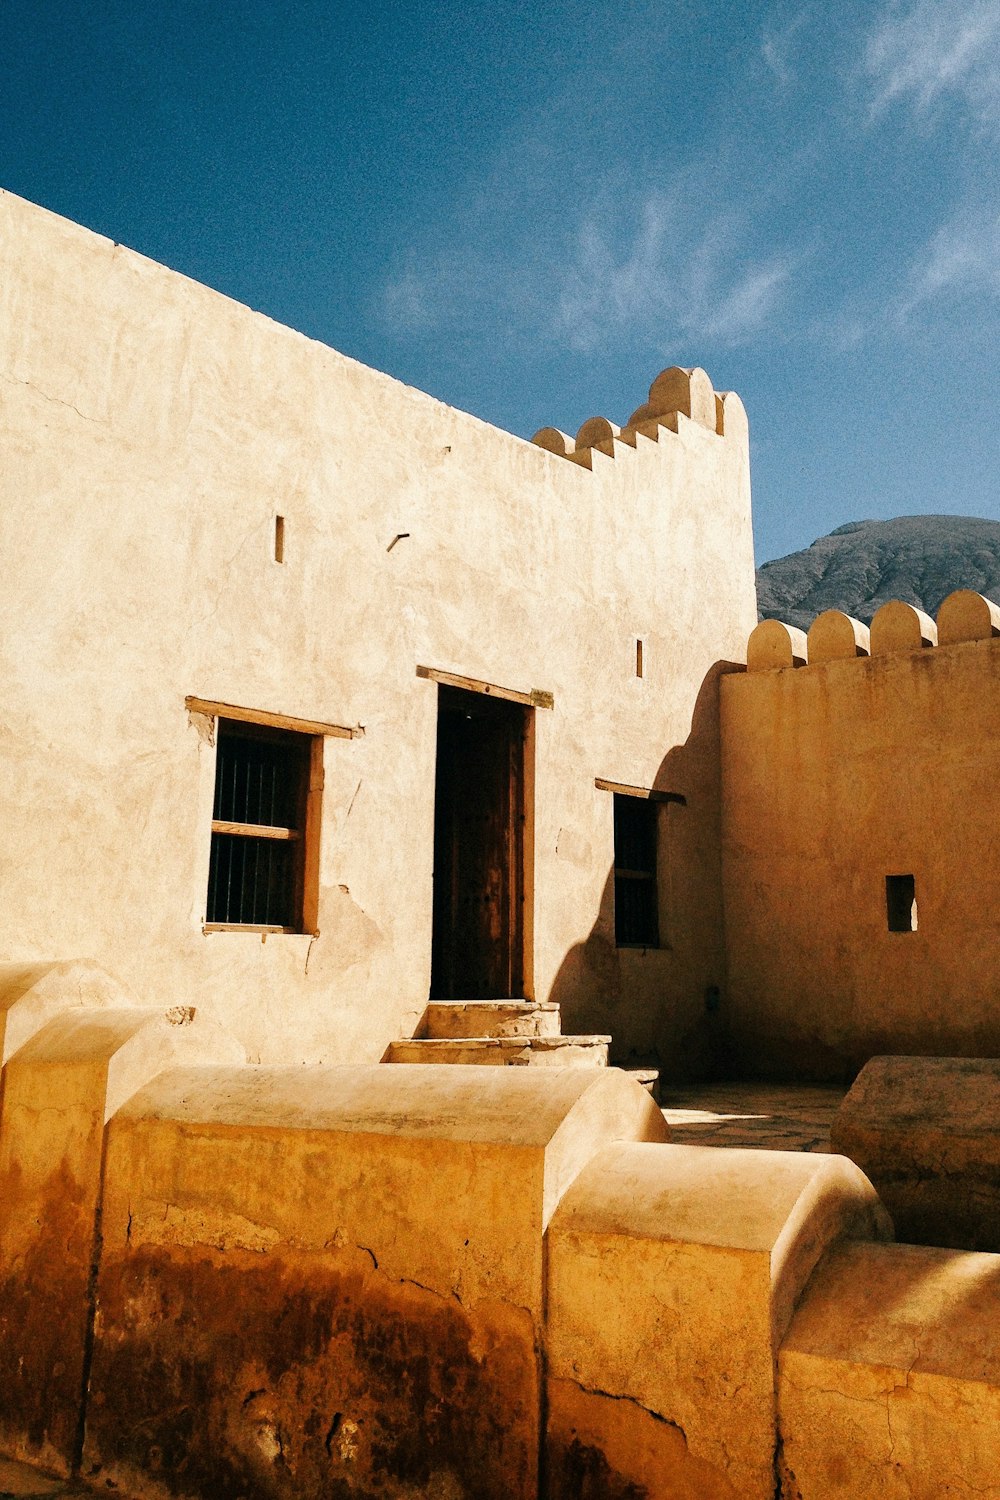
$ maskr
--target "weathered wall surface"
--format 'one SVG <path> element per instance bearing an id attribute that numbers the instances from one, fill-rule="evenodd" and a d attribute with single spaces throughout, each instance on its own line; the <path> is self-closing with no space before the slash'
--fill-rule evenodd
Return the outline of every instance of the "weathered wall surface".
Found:
<path id="1" fill-rule="evenodd" d="M 97 1251 L 105 1121 L 126 1099 L 172 1061 L 238 1062 L 240 1046 L 220 1028 L 179 1006 L 171 1013 L 90 1005 L 73 1007 L 47 1021 L 5 1064 L 0 1093 L 0 1432 L 1 1449 L 67 1474 L 76 1459 L 92 1295 L 91 1278 Z"/>
<path id="2" fill-rule="evenodd" d="M 998 1058 L 962 1058 L 873 1057 L 862 1069 L 834 1118 L 830 1139 L 831 1149 L 848 1156 L 862 1168 L 891 1214 L 898 1238 L 906 1242 L 976 1251 L 1000 1252 L 1000 1062 Z"/>
<path id="3" fill-rule="evenodd" d="M 775 1358 L 793 1309 L 824 1248 L 842 1236 L 889 1237 L 892 1227 L 873 1190 L 858 1168 L 843 1158 L 804 1154 L 622 1143 L 598 1154 L 567 1191 L 549 1227 L 548 1466 L 551 1500 L 576 1500 L 583 1494 L 622 1500 L 645 1495 L 678 1500 L 773 1500 L 775 1489 Z"/>
<path id="4" fill-rule="evenodd" d="M 780 1498 L 788 1500 L 936 1500 L 943 1496 L 1000 1498 L 1000 1364 L 997 1335 L 1000 1324 L 1000 1256 L 957 1252 L 918 1246 L 855 1243 L 835 1247 L 818 1270 L 797 1311 L 779 1358 Z"/>
<path id="5" fill-rule="evenodd" d="M 168 1071 L 121 1110 L 109 1128 L 103 1230 L 86 1444 L 87 1471 L 142 1494 L 301 1497 L 429 1494 L 527 1500 L 538 1493 L 544 1293 L 543 1233 L 559 1198 L 595 1150 L 616 1139 L 665 1140 L 663 1116 L 636 1084 L 616 1073 L 375 1066 L 365 1068 L 204 1069 Z"/>
<path id="6" fill-rule="evenodd" d="M 250 1066 L 225 1060 L 238 1045 L 218 1031 L 198 1042 L 196 1020 L 120 1007 L 102 975 L 75 970 L 7 976 L 8 1017 L 27 1037 L 5 1066 L 0 1135 L 0 1354 L 4 1444 L 61 1470 L 82 1468 L 90 1483 L 156 1498 L 311 1500 L 317 1495 L 544 1500 L 751 1500 L 1000 1494 L 997 1479 L 999 1257 L 881 1244 L 892 1228 L 868 1180 L 844 1157 L 670 1146 L 661 1111 L 619 1070 Z M 61 982 L 68 1006 L 45 1020 Z M 213 1051 L 222 1062 L 177 1063 Z"/>
<path id="7" fill-rule="evenodd" d="M 555 709 L 535 712 L 533 994 L 563 1002 L 568 1030 L 611 1031 L 624 1049 L 659 1047 L 674 1067 L 703 1058 L 704 987 L 721 981 L 714 689 L 698 692 L 717 660 L 739 658 L 755 617 L 745 428 L 734 417 L 727 438 L 687 416 L 583 467 L 491 428 L 6 193 L 0 197 L 0 330 L 2 791 L 4 905 L 0 949 L 9 961 L 92 958 L 120 977 L 142 1002 L 205 1004 L 238 1034 L 253 1060 L 375 1060 L 393 1037 L 412 1032 L 427 1000 L 430 957 L 436 686 L 415 676 L 418 663 L 555 698 Z M 202 721 L 188 719 L 186 695 L 365 729 L 361 738 L 326 740 L 318 935 L 203 933 L 215 751 Z M 611 796 L 594 788 L 594 776 L 687 794 L 667 815 L 661 951 L 616 950 L 608 884 L 613 852 Z M 274 516 L 285 516 L 285 563 L 273 560 Z M 645 637 L 645 677 L 634 677 L 635 638 Z"/>
<path id="8" fill-rule="evenodd" d="M 921 648 L 919 634 L 910 649 L 820 662 L 782 667 L 728 676 L 722 684 L 723 860 L 729 973 L 728 1018 L 740 1067 L 764 1075 L 846 1080 L 875 1053 L 1000 1056 L 1000 910 L 990 895 L 1000 876 L 1000 741 L 995 730 L 1000 686 L 1000 640 L 992 637 Z M 916 930 L 889 931 L 885 876 L 913 874 L 917 907 Z M 915 632 L 934 627 L 906 617 Z"/>

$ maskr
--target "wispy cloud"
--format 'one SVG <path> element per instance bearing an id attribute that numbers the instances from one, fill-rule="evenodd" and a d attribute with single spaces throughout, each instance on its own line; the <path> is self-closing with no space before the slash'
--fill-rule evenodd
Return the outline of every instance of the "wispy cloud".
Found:
<path id="1" fill-rule="evenodd" d="M 521 322 L 527 316 L 526 299 L 530 291 L 523 281 L 519 282 L 501 256 L 484 254 L 479 244 L 480 235 L 477 226 L 448 248 L 412 247 L 401 266 L 395 267 L 375 290 L 373 311 L 381 323 L 412 335 L 450 330 L 499 320 L 507 325 Z"/>
<path id="2" fill-rule="evenodd" d="M 557 326 L 571 346 L 581 350 L 594 349 L 608 337 L 640 326 L 678 337 L 735 345 L 755 335 L 777 315 L 787 297 L 800 256 L 780 251 L 749 257 L 745 249 L 746 227 L 736 215 L 713 215 L 699 224 L 693 206 L 681 198 L 652 193 L 640 204 L 629 227 L 619 214 L 592 215 L 582 224 L 562 273 L 555 309 Z"/>
<path id="3" fill-rule="evenodd" d="M 965 209 L 939 227 L 912 266 L 907 285 L 899 305 L 899 315 L 906 319 L 922 306 L 937 300 L 961 298 L 988 299 L 1000 298 L 1000 209 L 978 211 Z"/>
<path id="4" fill-rule="evenodd" d="M 516 331 L 586 354 L 626 338 L 658 345 L 739 345 L 774 323 L 785 310 L 803 255 L 770 246 L 756 249 L 750 213 L 710 210 L 702 204 L 699 181 L 679 174 L 672 190 L 639 192 L 623 204 L 619 195 L 592 206 L 574 222 L 546 235 L 534 224 L 532 236 L 501 247 L 491 240 L 487 225 L 468 223 L 463 244 L 421 255 L 411 253 L 406 263 L 383 284 L 379 298 L 383 318 L 414 334 L 495 320 L 509 334 Z"/>
<path id="5" fill-rule="evenodd" d="M 860 292 L 840 306 L 816 313 L 808 325 L 810 337 L 825 342 L 837 354 L 852 352 L 872 340 L 884 343 L 931 335 L 938 342 L 966 345 L 977 336 L 992 337 L 1000 304 L 1000 208 L 964 205 L 955 210 L 917 249 L 900 268 L 897 282 L 880 297 L 874 288 Z"/>
<path id="6" fill-rule="evenodd" d="M 387 280 L 381 289 L 380 298 L 383 311 L 388 320 L 411 330 L 432 325 L 435 320 L 433 303 L 428 294 L 429 288 L 414 268 L 408 266 Z"/>
<path id="7" fill-rule="evenodd" d="M 800 258 L 787 255 L 774 257 L 762 263 L 743 268 L 729 287 L 714 304 L 708 316 L 698 320 L 692 331 L 698 330 L 718 342 L 729 344 L 741 343 L 759 332 L 775 318 L 788 296 L 794 270 L 801 262 Z"/>
<path id="8" fill-rule="evenodd" d="M 908 103 L 918 116 L 928 117 L 947 100 L 959 100 L 974 125 L 987 130 L 1000 129 L 1000 7 L 995 0 L 919 0 L 911 5 L 890 4 L 868 34 L 863 52 L 862 74 L 870 91 L 870 109 L 876 118 L 897 102 Z"/>
<path id="9" fill-rule="evenodd" d="M 805 6 L 788 18 L 780 20 L 769 16 L 762 28 L 760 46 L 761 57 L 769 71 L 783 88 L 788 88 L 795 80 L 795 53 L 799 36 L 811 16 L 812 6 Z"/>

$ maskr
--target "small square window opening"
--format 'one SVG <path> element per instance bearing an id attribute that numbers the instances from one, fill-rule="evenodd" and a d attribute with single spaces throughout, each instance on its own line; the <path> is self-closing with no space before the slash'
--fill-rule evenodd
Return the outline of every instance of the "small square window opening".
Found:
<path id="1" fill-rule="evenodd" d="M 617 947 L 659 947 L 657 870 L 658 803 L 654 800 L 615 793 L 614 798 L 614 860 L 615 937 Z"/>
<path id="2" fill-rule="evenodd" d="M 917 930 L 917 906 L 915 894 L 915 880 L 912 874 L 888 875 L 885 878 L 887 921 L 889 932 L 909 932 Z"/>

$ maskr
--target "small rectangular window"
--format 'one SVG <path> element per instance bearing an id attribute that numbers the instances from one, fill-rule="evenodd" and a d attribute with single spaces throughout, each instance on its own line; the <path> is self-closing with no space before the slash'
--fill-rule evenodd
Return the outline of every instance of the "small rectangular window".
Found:
<path id="1" fill-rule="evenodd" d="M 917 907 L 915 895 L 915 880 L 912 874 L 888 875 L 885 878 L 888 931 L 893 932 L 910 932 L 917 930 Z"/>
<path id="2" fill-rule="evenodd" d="M 615 936 L 618 947 L 659 947 L 657 865 L 658 803 L 654 800 L 615 793 L 614 798 L 614 860 Z"/>
<path id="3" fill-rule="evenodd" d="M 311 769 L 323 742 L 308 735 L 241 721 L 218 719 L 217 754 L 206 925 L 300 931 L 305 929 L 308 877 L 316 830 L 310 826 Z"/>

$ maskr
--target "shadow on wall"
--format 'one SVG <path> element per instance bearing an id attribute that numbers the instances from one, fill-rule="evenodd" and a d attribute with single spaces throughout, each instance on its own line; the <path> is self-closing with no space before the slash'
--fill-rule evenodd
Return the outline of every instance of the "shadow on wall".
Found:
<path id="1" fill-rule="evenodd" d="M 659 1065 L 665 1078 L 678 1081 L 724 1079 L 733 1075 L 727 1020 L 724 925 L 721 879 L 721 774 L 719 720 L 719 679 L 730 672 L 746 670 L 739 664 L 719 661 L 710 668 L 697 694 L 688 739 L 667 751 L 653 779 L 651 791 L 678 794 L 685 801 L 661 804 L 658 834 L 658 897 L 660 942 L 657 948 L 620 948 L 615 941 L 614 866 L 609 869 L 590 933 L 565 954 L 547 998 L 559 1002 L 564 1033 L 611 1033 L 613 1062 L 652 1061 Z"/>

